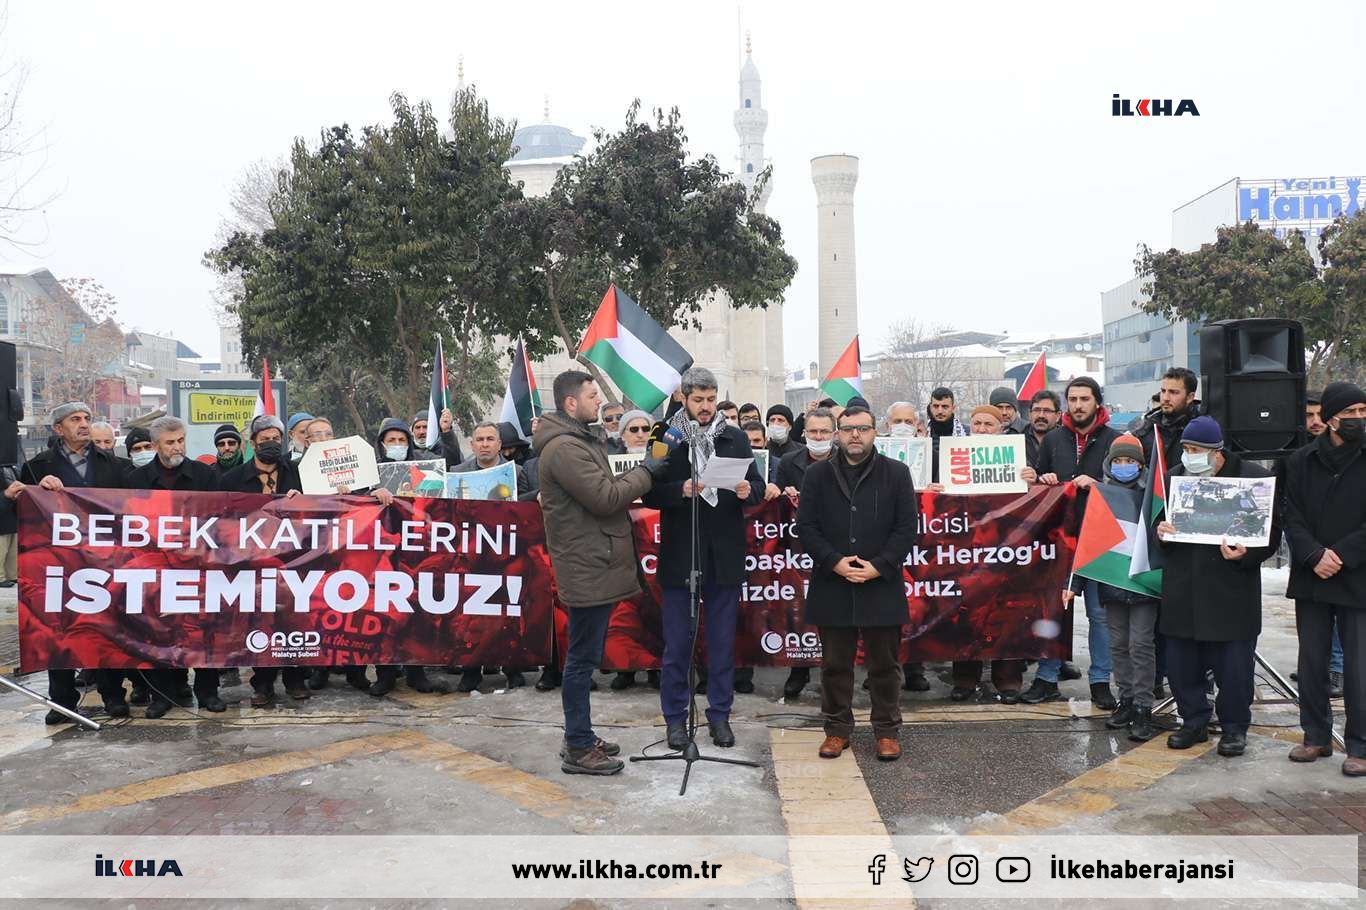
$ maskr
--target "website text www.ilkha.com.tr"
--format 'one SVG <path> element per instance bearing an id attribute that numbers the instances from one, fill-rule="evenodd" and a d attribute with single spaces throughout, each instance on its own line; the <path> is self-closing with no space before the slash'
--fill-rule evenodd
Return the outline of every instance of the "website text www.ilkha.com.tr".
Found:
<path id="1" fill-rule="evenodd" d="M 623 863 L 615 860 L 581 859 L 576 863 L 512 863 L 511 868 L 515 879 L 600 880 L 703 880 L 716 878 L 723 864 L 704 861 L 695 864 L 689 863 L 651 863 L 640 867 L 630 862 Z"/>

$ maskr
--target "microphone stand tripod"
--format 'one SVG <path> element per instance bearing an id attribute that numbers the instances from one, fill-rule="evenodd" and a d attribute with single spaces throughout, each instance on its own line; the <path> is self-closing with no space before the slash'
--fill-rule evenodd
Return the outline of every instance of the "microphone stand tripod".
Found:
<path id="1" fill-rule="evenodd" d="M 686 763 L 679 794 L 685 795 L 693 764 L 700 761 L 752 767 L 759 767 L 755 761 L 701 755 L 696 742 L 696 735 L 699 724 L 696 699 L 697 667 L 695 659 L 700 617 L 701 571 L 699 564 L 699 542 L 700 538 L 699 517 L 698 471 L 690 447 L 689 455 L 690 475 L 693 493 L 690 499 L 691 525 L 690 542 L 689 599 L 691 644 L 688 656 L 688 681 L 689 707 L 687 727 L 688 743 L 682 751 L 661 755 L 634 755 L 629 757 L 630 762 L 682 760 Z"/>

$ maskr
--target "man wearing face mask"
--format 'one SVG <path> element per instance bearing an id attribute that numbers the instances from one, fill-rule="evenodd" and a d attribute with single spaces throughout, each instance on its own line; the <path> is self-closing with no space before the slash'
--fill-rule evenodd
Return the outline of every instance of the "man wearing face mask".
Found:
<path id="1" fill-rule="evenodd" d="M 895 438 L 905 438 L 923 436 L 923 430 L 915 406 L 909 402 L 903 401 L 898 401 L 891 404 L 887 409 L 884 420 L 887 434 Z"/>
<path id="2" fill-rule="evenodd" d="M 779 464 L 776 476 L 776 485 L 794 506 L 798 505 L 801 488 L 809 466 L 828 460 L 834 451 L 835 418 L 829 409 L 819 407 L 806 414 L 804 431 L 805 441 L 804 447 L 784 457 Z M 784 686 L 784 696 L 789 699 L 797 698 L 810 681 L 810 667 L 792 667 Z"/>
<path id="3" fill-rule="evenodd" d="M 213 466 L 220 476 L 225 473 L 243 464 L 242 436 L 232 424 L 222 424 L 216 430 L 214 436 L 214 443 L 216 451 L 216 460 Z"/>
<path id="4" fill-rule="evenodd" d="M 769 407 L 765 415 L 767 447 L 769 454 L 769 477 L 765 480 L 776 482 L 777 467 L 783 457 L 801 450 L 801 445 L 791 437 L 794 417 L 791 409 L 786 404 L 776 404 Z"/>
<path id="5" fill-rule="evenodd" d="M 217 490 L 219 476 L 213 467 L 186 456 L 186 425 L 178 418 L 165 416 L 153 421 L 148 428 L 156 455 L 144 466 L 134 468 L 128 476 L 127 486 L 134 489 L 201 492 Z M 146 711 L 147 718 L 154 719 L 164 716 L 179 697 L 179 688 L 188 678 L 188 670 L 163 667 L 142 672 L 149 685 L 151 699 Z M 226 706 L 218 695 L 220 671 L 215 668 L 195 668 L 193 692 L 203 710 L 218 713 L 226 710 Z"/>
<path id="6" fill-rule="evenodd" d="M 1300 718 L 1304 741 L 1289 752 L 1292 762 L 1309 762 L 1332 755 L 1332 725 L 1330 653 L 1335 624 L 1342 643 L 1346 757 L 1341 771 L 1348 776 L 1366 776 L 1366 679 L 1362 675 L 1361 654 L 1366 645 L 1366 470 L 1366 457 L 1362 457 L 1363 431 L 1366 426 L 1366 393 L 1353 383 L 1335 382 L 1326 387 L 1319 399 L 1327 429 L 1288 458 L 1285 469 L 1286 533 L 1291 549 L 1291 571 L 1287 596 L 1295 601 L 1299 651 L 1297 672 L 1300 689 Z"/>
<path id="7" fill-rule="evenodd" d="M 1208 741 L 1207 725 L 1211 718 L 1206 681 L 1208 671 L 1212 671 L 1218 688 L 1216 708 L 1222 731 L 1217 754 L 1230 758 L 1244 753 L 1254 691 L 1254 652 L 1261 625 L 1261 563 L 1277 551 L 1281 533 L 1280 513 L 1277 507 L 1268 547 L 1250 548 L 1243 545 L 1172 543 L 1165 539 L 1176 530 L 1168 520 L 1156 527 L 1164 558 L 1162 596 L 1158 628 L 1164 638 L 1167 674 L 1183 725 L 1168 737 L 1169 748 L 1183 749 Z M 1222 429 L 1211 416 L 1199 416 L 1190 421 L 1182 435 L 1181 464 L 1171 469 L 1172 476 L 1239 477 L 1268 477 L 1269 472 L 1225 450 Z"/>
<path id="8" fill-rule="evenodd" d="M 285 446 L 285 426 L 276 416 L 264 414 L 254 418 L 248 428 L 248 437 L 253 447 L 252 459 L 220 475 L 217 483 L 220 491 L 271 495 L 291 498 L 302 493 L 302 485 L 296 465 L 287 457 Z M 255 667 L 251 680 L 253 695 L 250 703 L 254 707 L 266 707 L 275 701 L 275 680 L 282 675 L 287 694 L 296 700 L 308 699 L 311 694 L 306 685 L 308 669 L 299 667 Z"/>

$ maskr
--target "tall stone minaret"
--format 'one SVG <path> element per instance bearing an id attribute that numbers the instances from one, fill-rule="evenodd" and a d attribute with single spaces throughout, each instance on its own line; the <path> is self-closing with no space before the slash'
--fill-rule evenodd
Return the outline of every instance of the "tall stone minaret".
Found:
<path id="1" fill-rule="evenodd" d="M 819 256 L 818 279 L 818 379 L 823 378 L 858 332 L 858 327 L 853 197 L 858 175 L 858 158 L 846 155 L 826 155 L 811 159 L 812 177 L 818 199 L 818 244 Z"/>
<path id="2" fill-rule="evenodd" d="M 784 401 L 785 373 L 783 359 L 782 302 L 774 302 L 765 310 L 746 308 L 731 311 L 736 385 L 733 397 L 740 402 L 753 401 L 764 406 Z M 764 136 L 768 122 L 768 114 L 762 103 L 762 86 L 760 76 L 752 58 L 752 45 L 746 33 L 745 58 L 739 74 L 739 100 L 732 119 L 739 139 L 739 176 L 744 185 L 752 190 L 758 178 L 767 165 L 764 155 Z M 756 206 L 763 212 L 772 190 L 771 180 L 765 187 Z"/>

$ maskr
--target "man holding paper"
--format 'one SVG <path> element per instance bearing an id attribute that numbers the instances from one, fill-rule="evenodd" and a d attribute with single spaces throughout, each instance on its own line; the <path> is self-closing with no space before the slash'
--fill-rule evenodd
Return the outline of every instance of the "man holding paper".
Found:
<path id="1" fill-rule="evenodd" d="M 717 380 L 710 370 L 694 367 L 682 374 L 683 406 L 669 422 L 683 439 L 671 456 L 666 470 L 642 500 L 646 506 L 660 510 L 658 577 L 663 592 L 662 615 L 665 646 L 661 674 L 661 703 L 670 748 L 681 749 L 687 745 L 688 669 L 694 654 L 688 588 L 692 551 L 692 498 L 698 498 L 697 561 L 708 658 L 707 717 L 713 742 L 724 748 L 736 744 L 728 720 L 733 700 L 734 647 L 746 545 L 742 505 L 762 502 L 766 481 L 758 474 L 748 437 L 720 416 L 717 407 Z M 700 481 L 692 482 L 694 468 Z"/>

